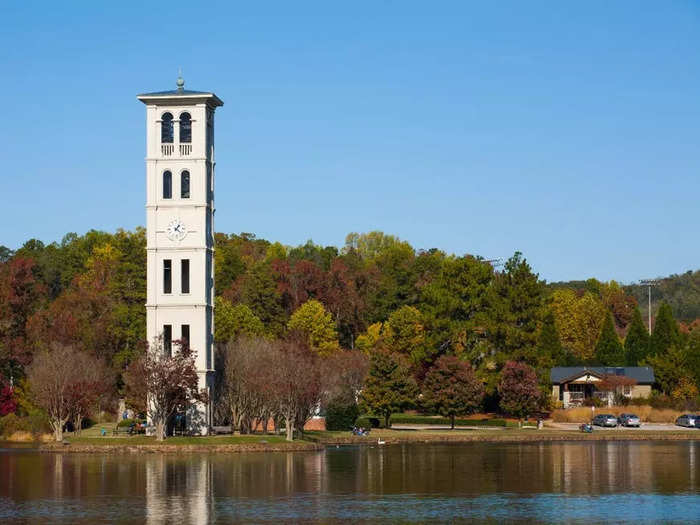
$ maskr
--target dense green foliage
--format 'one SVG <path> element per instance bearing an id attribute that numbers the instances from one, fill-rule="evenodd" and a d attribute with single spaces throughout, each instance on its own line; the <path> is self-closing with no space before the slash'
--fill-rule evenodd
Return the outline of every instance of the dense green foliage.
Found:
<path id="1" fill-rule="evenodd" d="M 415 424 L 438 425 L 446 425 L 451 424 L 451 419 L 442 417 L 402 414 L 394 414 L 391 419 L 392 424 Z M 480 419 L 456 418 L 454 422 L 456 426 L 476 426 L 499 427 L 504 427 L 508 426 L 508 421 L 499 418 L 489 419 Z"/>
<path id="2" fill-rule="evenodd" d="M 649 350 L 649 334 L 647 329 L 644 325 L 641 316 L 640 309 L 636 308 L 626 336 L 624 345 L 626 366 L 636 366 L 647 357 Z"/>
<path id="3" fill-rule="evenodd" d="M 417 386 L 402 356 L 385 350 L 376 350 L 371 355 L 369 372 L 360 399 L 362 408 L 367 412 L 380 415 L 384 418 L 385 426 L 389 428 L 391 414 L 402 411 L 414 405 L 418 394 Z"/>
<path id="4" fill-rule="evenodd" d="M 326 430 L 332 431 L 351 430 L 357 419 L 359 414 L 359 409 L 355 403 L 345 403 L 333 402 L 327 405 L 325 417 Z"/>
<path id="5" fill-rule="evenodd" d="M 242 304 L 233 305 L 223 297 L 216 297 L 215 302 L 216 319 L 215 330 L 215 341 L 218 343 L 225 343 L 230 340 L 235 339 L 243 335 L 250 336 L 261 336 L 265 334 L 265 328 L 262 322 L 252 311 L 248 305 Z"/>
<path id="6" fill-rule="evenodd" d="M 538 369 L 546 370 L 556 365 L 568 365 L 567 356 L 564 352 L 556 325 L 553 313 L 549 310 L 544 316 L 537 343 Z"/>
<path id="7" fill-rule="evenodd" d="M 601 335 L 596 346 L 595 358 L 598 364 L 604 366 L 624 366 L 625 362 L 625 356 L 624 349 L 615 331 L 613 318 L 611 313 L 608 313 L 604 322 Z"/>
<path id="8" fill-rule="evenodd" d="M 656 356 L 664 354 L 671 346 L 680 344 L 680 336 L 678 326 L 672 315 L 670 304 L 663 302 L 660 307 L 654 323 L 649 345 L 649 355 Z"/>
<path id="9" fill-rule="evenodd" d="M 371 416 L 359 416 L 356 420 L 354 426 L 358 428 L 366 429 L 379 428 L 385 428 L 385 422 L 383 418 Z"/>

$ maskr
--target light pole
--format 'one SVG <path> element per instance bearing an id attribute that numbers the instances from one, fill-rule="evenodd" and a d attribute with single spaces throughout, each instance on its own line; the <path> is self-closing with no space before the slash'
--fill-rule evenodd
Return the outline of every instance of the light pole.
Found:
<path id="1" fill-rule="evenodd" d="M 643 279 L 645 280 L 640 280 L 640 284 L 648 286 L 648 329 L 650 336 L 652 332 L 651 321 L 651 287 L 658 284 L 658 279 Z"/>

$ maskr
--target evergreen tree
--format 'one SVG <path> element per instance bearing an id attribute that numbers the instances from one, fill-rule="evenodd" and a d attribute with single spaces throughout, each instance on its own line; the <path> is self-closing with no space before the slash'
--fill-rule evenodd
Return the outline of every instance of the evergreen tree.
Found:
<path id="1" fill-rule="evenodd" d="M 285 312 L 281 303 L 281 297 L 277 289 L 277 285 L 267 264 L 261 263 L 249 270 L 241 286 L 241 302 L 249 306 L 252 311 L 263 323 L 267 331 L 273 334 L 279 334 L 283 332 L 286 323 Z"/>
<path id="2" fill-rule="evenodd" d="M 693 378 L 696 384 L 700 386 L 700 326 L 691 332 L 685 345 L 685 352 L 687 363 L 687 367 L 690 374 Z"/>
<path id="3" fill-rule="evenodd" d="M 670 395 L 679 386 L 682 379 L 687 378 L 692 374 L 688 369 L 688 361 L 684 350 L 675 345 L 671 345 L 663 354 L 651 355 L 645 361 L 645 365 L 651 366 L 654 371 L 655 381 L 662 393 Z"/>
<path id="4" fill-rule="evenodd" d="M 538 321 L 540 320 L 544 286 L 520 252 L 516 252 L 505 264 L 503 272 L 497 273 L 489 292 L 489 307 L 487 319 L 487 337 L 497 351 L 501 352 L 509 359 L 526 362 L 532 366 L 538 366 L 537 346 L 538 338 Z"/>
<path id="5" fill-rule="evenodd" d="M 648 355 L 649 349 L 649 335 L 647 329 L 644 325 L 639 308 L 638 307 L 634 310 L 632 319 L 624 343 L 626 366 L 636 366 Z"/>
<path id="6" fill-rule="evenodd" d="M 554 366 L 566 366 L 566 359 L 556 326 L 553 312 L 550 310 L 545 315 L 539 335 L 537 344 L 538 368 L 543 369 L 548 369 Z"/>
<path id="7" fill-rule="evenodd" d="M 596 347 L 595 358 L 598 364 L 604 366 L 624 366 L 625 362 L 625 354 L 624 349 L 615 331 L 614 322 L 612 315 L 609 311 L 604 322 L 602 331 Z"/>
<path id="8" fill-rule="evenodd" d="M 418 391 L 415 382 L 410 373 L 408 365 L 402 356 L 383 349 L 378 349 L 373 352 L 370 359 L 370 366 L 368 375 L 360 397 L 361 408 L 369 413 L 384 417 L 386 427 L 389 428 L 391 414 L 408 408 L 414 404 Z"/>
<path id="9" fill-rule="evenodd" d="M 650 340 L 649 351 L 649 355 L 654 356 L 663 355 L 672 345 L 676 345 L 680 343 L 680 339 L 678 326 L 673 316 L 670 305 L 664 301 L 659 308 L 654 324 L 654 328 Z"/>
<path id="10" fill-rule="evenodd" d="M 480 327 L 488 304 L 487 295 L 493 279 L 493 269 L 491 265 L 472 256 L 449 257 L 444 260 L 437 276 L 421 290 L 422 302 L 420 310 L 424 315 L 426 325 L 430 327 L 428 342 L 431 348 L 448 348 L 458 355 L 465 351 L 466 335 L 472 333 L 475 327 Z"/>
<path id="11" fill-rule="evenodd" d="M 387 321 L 384 326 L 384 334 L 387 346 L 393 351 L 409 357 L 414 364 L 419 364 L 423 362 L 426 356 L 425 330 L 422 313 L 417 308 L 410 306 L 404 306 L 391 313 Z"/>

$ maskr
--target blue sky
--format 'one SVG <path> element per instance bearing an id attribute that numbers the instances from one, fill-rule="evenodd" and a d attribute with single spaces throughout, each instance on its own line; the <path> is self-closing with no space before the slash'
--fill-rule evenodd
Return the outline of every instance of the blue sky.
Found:
<path id="1" fill-rule="evenodd" d="M 183 68 L 187 89 L 215 91 L 226 103 L 217 113 L 217 231 L 249 233 L 295 246 L 310 238 L 321 244 L 342 245 L 347 232 L 380 229 L 409 241 L 416 247 L 503 258 L 520 249 L 545 280 L 593 277 L 626 281 L 700 268 L 700 2 L 415 2 L 375 1 L 368 2 L 256 2 L 78 3 L 4 2 L 0 8 L 0 73 L 4 125 L 0 127 L 0 151 L 3 161 L 0 243 L 15 249 L 32 236 L 51 243 L 71 231 L 131 229 L 145 222 L 145 113 L 136 93 L 174 88 L 178 66 Z"/>

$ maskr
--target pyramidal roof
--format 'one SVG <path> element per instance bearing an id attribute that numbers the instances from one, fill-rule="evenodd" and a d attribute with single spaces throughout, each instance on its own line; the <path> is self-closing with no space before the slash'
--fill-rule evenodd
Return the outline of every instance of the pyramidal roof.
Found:
<path id="1" fill-rule="evenodd" d="M 180 75 L 176 83 L 178 89 L 138 94 L 137 98 L 146 104 L 150 102 L 155 102 L 176 104 L 189 102 L 195 99 L 205 99 L 211 105 L 215 107 L 223 105 L 223 102 L 213 92 L 208 92 L 189 90 L 184 89 L 184 80 Z"/>

